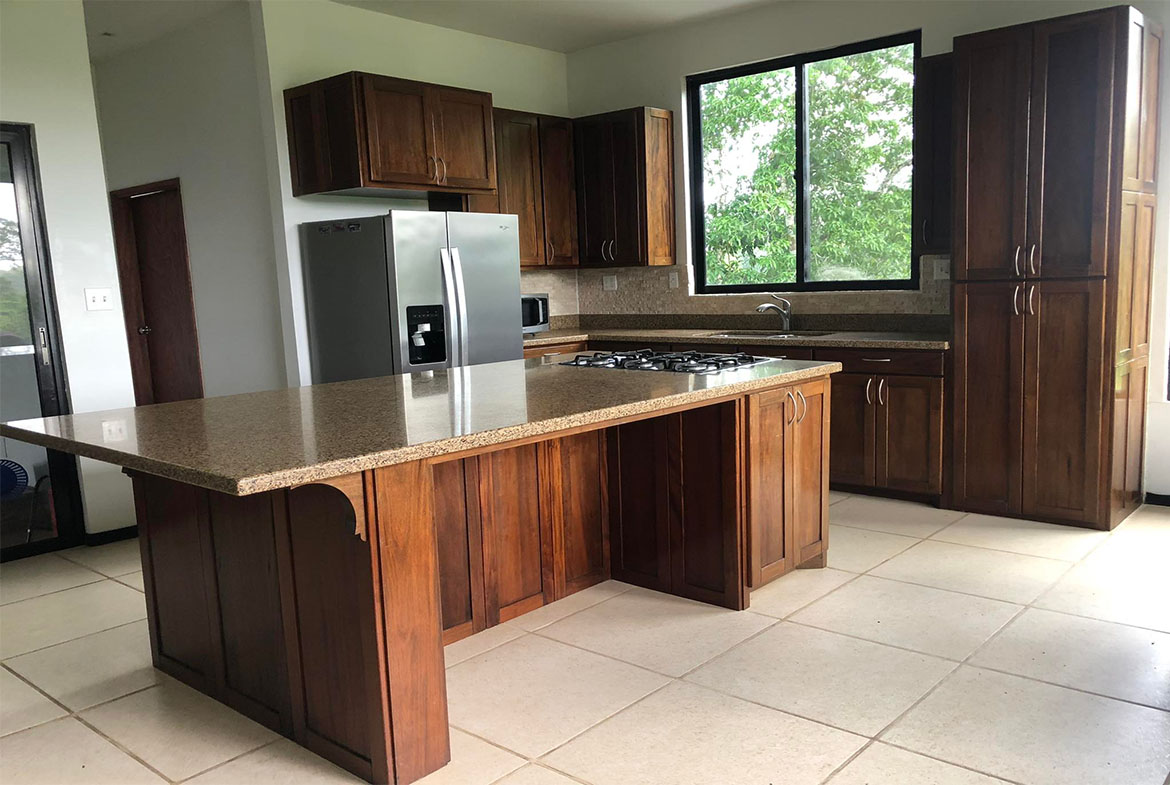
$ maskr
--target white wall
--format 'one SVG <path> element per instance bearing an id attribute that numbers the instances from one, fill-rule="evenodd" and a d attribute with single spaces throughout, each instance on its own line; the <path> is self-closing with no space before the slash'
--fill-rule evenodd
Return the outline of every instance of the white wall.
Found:
<path id="1" fill-rule="evenodd" d="M 286 88 L 347 71 L 358 70 L 493 92 L 495 106 L 561 115 L 568 111 L 566 55 L 439 27 L 322 0 L 263 0 L 254 7 L 258 50 L 264 51 L 267 70 L 259 75 L 261 100 L 268 102 L 266 128 L 281 304 L 288 383 L 307 384 L 309 375 L 297 227 L 302 222 L 385 213 L 391 206 L 425 208 L 425 202 L 336 196 L 292 197 L 283 98 Z"/>
<path id="2" fill-rule="evenodd" d="M 140 47 L 95 63 L 93 70 L 107 182 L 111 190 L 179 177 L 181 188 L 205 393 L 211 396 L 285 387 L 285 372 L 261 114 L 256 97 L 250 11 L 242 2 Z"/>
<path id="3" fill-rule="evenodd" d="M 83 292 L 84 287 L 109 287 L 117 298 L 118 281 L 81 2 L 77 0 L 50 2 L 7 0 L 0 6 L 0 120 L 33 124 L 43 194 L 50 254 L 72 408 L 76 413 L 134 405 L 130 371 L 120 300 L 113 311 L 85 311 Z M 81 476 L 87 531 L 96 532 L 134 524 L 131 486 L 118 467 L 81 459 Z"/>

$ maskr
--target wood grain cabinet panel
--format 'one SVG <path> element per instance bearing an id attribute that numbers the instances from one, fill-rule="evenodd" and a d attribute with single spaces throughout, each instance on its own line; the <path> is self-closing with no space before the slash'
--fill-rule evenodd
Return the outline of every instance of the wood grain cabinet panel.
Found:
<path id="1" fill-rule="evenodd" d="M 574 156 L 574 122 L 564 118 L 539 116 L 541 191 L 543 203 L 544 233 L 547 250 L 544 263 L 550 266 L 576 266 L 578 262 L 578 236 L 576 182 L 576 168 Z"/>
<path id="2" fill-rule="evenodd" d="M 876 416 L 876 482 L 879 487 L 907 492 L 937 496 L 942 492 L 943 382 L 942 378 L 902 376 L 883 376 L 878 382 Z"/>
<path id="3" fill-rule="evenodd" d="M 951 249 L 952 212 L 952 194 L 954 186 L 953 139 L 954 73 L 954 58 L 950 52 L 920 59 L 917 63 L 914 88 L 914 169 L 913 173 L 914 229 L 912 241 L 915 257 L 925 254 L 949 253 Z"/>
<path id="4" fill-rule="evenodd" d="M 543 604 L 544 578 L 542 567 L 542 539 L 548 536 L 544 530 L 548 522 L 541 509 L 537 451 L 535 444 L 489 453 L 478 458 L 479 488 L 485 594 L 485 610 L 488 626 L 504 621 Z"/>
<path id="5" fill-rule="evenodd" d="M 448 643 L 484 629 L 487 625 L 484 604 L 484 583 L 479 506 L 477 462 L 456 460 L 436 463 L 433 468 L 434 496 L 434 513 L 438 544 L 438 566 L 440 577 L 440 592 L 444 637 Z"/>
<path id="6" fill-rule="evenodd" d="M 833 377 L 831 409 L 831 447 L 830 476 L 834 483 L 857 486 L 876 486 L 875 440 L 876 436 L 876 411 L 874 407 L 874 392 L 877 382 L 873 374 L 839 373 Z"/>
<path id="7" fill-rule="evenodd" d="M 376 75 L 363 75 L 360 81 L 364 101 L 365 131 L 369 179 L 375 183 L 427 185 L 435 180 L 435 127 L 426 84 Z"/>
<path id="8" fill-rule="evenodd" d="M 750 446 L 748 464 L 748 500 L 751 582 L 752 587 L 760 587 L 793 569 L 791 518 L 792 474 L 786 470 L 793 453 L 789 423 L 796 415 L 797 401 L 787 390 L 774 390 L 750 396 L 748 406 L 748 435 Z"/>
<path id="9" fill-rule="evenodd" d="M 1142 14 L 1134 9 L 1129 9 L 1125 23 L 1127 30 L 1124 108 L 1123 176 L 1122 188 L 1128 191 L 1151 193 L 1155 192 L 1157 165 L 1157 116 L 1159 101 L 1159 69 L 1163 32 L 1157 25 L 1145 19 Z"/>
<path id="10" fill-rule="evenodd" d="M 551 468 L 556 472 L 555 482 L 547 483 L 553 494 L 551 499 L 554 515 L 554 569 L 557 599 L 607 579 L 609 572 L 609 534 L 608 505 L 604 480 L 606 469 L 606 435 L 601 431 L 582 433 L 556 440 L 551 458 L 554 464 Z"/>
<path id="11" fill-rule="evenodd" d="M 824 567 L 828 545 L 828 473 L 824 464 L 829 452 L 829 435 L 830 410 L 828 385 L 822 379 L 799 385 L 796 389 L 800 410 L 792 424 L 792 479 L 793 550 L 796 567 Z"/>
<path id="12" fill-rule="evenodd" d="M 493 131 L 492 100 L 490 93 L 452 88 L 435 85 L 426 85 L 435 131 L 435 153 L 439 167 L 438 183 L 449 188 L 464 190 L 491 190 L 496 188 L 496 164 Z"/>

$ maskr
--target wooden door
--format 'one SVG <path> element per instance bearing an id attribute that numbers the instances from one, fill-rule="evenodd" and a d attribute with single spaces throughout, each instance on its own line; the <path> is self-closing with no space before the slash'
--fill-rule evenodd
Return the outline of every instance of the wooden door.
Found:
<path id="1" fill-rule="evenodd" d="M 573 139 L 573 122 L 567 119 L 541 116 L 539 120 L 541 185 L 544 226 L 545 263 L 551 266 L 574 266 L 578 264 L 578 234 L 575 161 Z"/>
<path id="2" fill-rule="evenodd" d="M 1097 522 L 1100 484 L 1101 416 L 1103 407 L 1104 339 L 1104 280 L 1083 281 L 1045 281 L 1028 285 L 1027 298 L 1023 448 L 1023 478 L 1022 513 L 1027 516 L 1084 522 Z"/>
<path id="3" fill-rule="evenodd" d="M 1122 157 L 1122 188 L 1129 191 L 1154 192 L 1155 188 L 1160 51 L 1162 42 L 1162 31 L 1157 25 L 1147 21 L 1142 13 L 1132 8 L 1126 8 L 1123 16 L 1128 29 L 1127 41 L 1123 152 Z"/>
<path id="4" fill-rule="evenodd" d="M 880 378 L 878 382 L 876 416 L 876 484 L 880 487 L 921 494 L 938 495 L 942 490 L 943 413 L 943 382 L 942 378 L 892 375 Z"/>
<path id="5" fill-rule="evenodd" d="M 956 127 L 954 249 L 954 277 L 958 280 L 1004 279 L 1022 276 L 1026 238 L 1029 87 L 1031 66 L 1031 36 L 1029 28 L 1019 27 L 955 38 L 956 83 L 955 122 Z"/>
<path id="6" fill-rule="evenodd" d="M 1138 195 L 1136 209 L 1134 255 L 1133 260 L 1131 313 L 1130 317 L 1132 354 L 1135 359 L 1147 357 L 1149 353 L 1150 319 L 1150 302 L 1153 286 L 1153 254 L 1155 246 L 1156 206 L 1156 196 L 1152 193 Z"/>
<path id="7" fill-rule="evenodd" d="M 609 525 L 605 478 L 606 472 L 606 437 L 603 431 L 589 431 L 542 443 L 547 451 L 544 489 L 557 495 L 544 502 L 552 517 L 551 567 L 556 600 L 609 578 Z M 546 547 L 546 563 L 551 549 Z"/>
<path id="8" fill-rule="evenodd" d="M 439 582 L 444 642 L 449 643 L 486 628 L 484 585 L 478 487 L 478 462 L 474 459 L 441 462 L 433 466 L 434 500 L 434 519 L 437 536 Z"/>
<path id="9" fill-rule="evenodd" d="M 518 215 L 520 258 L 521 266 L 543 266 L 546 262 L 546 248 L 543 209 L 541 194 L 540 141 L 537 116 L 504 110 L 496 110 L 494 114 L 497 155 L 497 179 L 499 212 Z"/>
<path id="10" fill-rule="evenodd" d="M 381 184 L 434 184 L 438 182 L 439 168 L 436 160 L 435 127 L 432 117 L 433 112 L 426 84 L 402 79 L 366 74 L 361 76 L 369 180 Z"/>
<path id="11" fill-rule="evenodd" d="M 914 168 L 913 172 L 914 224 L 913 244 L 915 257 L 927 253 L 949 253 L 951 249 L 952 195 L 954 182 L 953 127 L 954 87 L 954 61 L 951 52 L 920 59 L 917 64 L 914 88 Z"/>
<path id="12" fill-rule="evenodd" d="M 545 531 L 550 522 L 541 511 L 537 448 L 535 444 L 486 453 L 478 458 L 479 496 L 484 577 L 485 615 L 486 627 L 508 620 L 543 605 L 545 588 L 542 554 L 543 543 L 551 542 L 550 534 Z"/>
<path id="13" fill-rule="evenodd" d="M 580 264 L 592 266 L 605 266 L 610 264 L 608 253 L 610 242 L 614 235 L 615 220 L 614 205 L 614 163 L 611 125 L 606 121 L 597 117 L 575 122 L 575 155 L 577 166 L 577 193 L 579 222 Z"/>
<path id="14" fill-rule="evenodd" d="M 645 263 L 646 253 L 644 241 L 645 236 L 642 218 L 645 196 L 643 188 L 644 166 L 640 152 L 643 148 L 643 137 L 642 114 L 640 110 L 631 110 L 609 116 L 612 137 L 614 226 L 609 255 L 612 263 L 620 265 L 636 265 Z"/>
<path id="15" fill-rule="evenodd" d="M 1105 275 L 1114 56 L 1117 12 L 1109 10 L 1042 22 L 1034 25 L 1028 188 L 1028 246 L 1026 254 L 1029 277 L 1061 278 Z"/>
<path id="16" fill-rule="evenodd" d="M 1021 506 L 1021 469 L 1023 414 L 1025 283 L 996 283 L 956 284 L 954 288 L 954 383 L 953 442 L 954 503 L 957 509 L 994 514 L 1019 514 Z"/>
<path id="17" fill-rule="evenodd" d="M 789 421 L 796 418 L 797 402 L 790 390 L 780 388 L 748 397 L 748 497 L 750 573 L 751 586 L 756 589 L 793 569 L 791 523 L 792 473 L 788 470 L 793 452 Z"/>
<path id="18" fill-rule="evenodd" d="M 823 567 L 828 543 L 828 475 L 824 462 L 830 448 L 828 386 L 824 380 L 814 380 L 798 386 L 796 390 L 800 410 L 790 427 L 792 431 L 792 450 L 789 468 L 792 478 L 791 490 L 792 551 L 796 567 Z"/>
<path id="19" fill-rule="evenodd" d="M 439 184 L 453 188 L 494 189 L 497 185 L 491 94 L 482 92 L 434 86 L 427 86 L 427 97 L 434 125 L 436 155 L 440 169 L 438 179 Z"/>
<path id="20" fill-rule="evenodd" d="M 670 557 L 670 461 L 668 457 L 667 432 L 668 416 L 633 422 L 608 429 L 607 461 L 609 480 L 611 569 L 613 578 L 659 591 L 669 592 L 671 584 Z"/>
<path id="21" fill-rule="evenodd" d="M 876 481 L 875 450 L 875 401 L 876 377 L 868 374 L 838 373 L 833 377 L 831 399 L 831 443 L 830 475 L 832 482 L 856 486 L 874 486 Z"/>
<path id="22" fill-rule="evenodd" d="M 1130 377 L 1131 363 L 1125 362 L 1114 366 L 1112 382 L 1112 418 L 1110 480 L 1110 512 L 1111 522 L 1114 526 L 1128 514 L 1130 505 L 1127 478 L 1126 474 L 1130 423 L 1129 419 L 1130 393 Z"/>
<path id="23" fill-rule="evenodd" d="M 1127 423 L 1128 429 L 1125 455 L 1125 482 L 1126 500 L 1129 507 L 1134 508 L 1141 505 L 1144 499 L 1142 479 L 1144 465 L 1146 420 L 1147 414 L 1148 358 L 1139 358 L 1130 363 L 1129 384 L 1129 397 L 1127 411 Z M 1113 460 L 1118 460 L 1120 456 L 1115 455 Z"/>
<path id="24" fill-rule="evenodd" d="M 111 192 L 111 208 L 115 234 L 116 252 L 130 355 L 136 405 L 144 405 L 203 397 L 200 355 L 179 183 L 176 179 Z"/>

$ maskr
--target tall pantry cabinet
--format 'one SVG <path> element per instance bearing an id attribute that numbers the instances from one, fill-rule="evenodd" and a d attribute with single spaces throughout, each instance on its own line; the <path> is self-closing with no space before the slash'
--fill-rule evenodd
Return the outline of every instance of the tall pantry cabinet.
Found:
<path id="1" fill-rule="evenodd" d="M 956 38 L 954 277 L 955 384 L 953 450 L 953 501 L 958 509 L 1111 528 L 1140 504 L 1155 194 L 1158 81 L 1162 31 L 1130 7 L 1116 7 Z"/>

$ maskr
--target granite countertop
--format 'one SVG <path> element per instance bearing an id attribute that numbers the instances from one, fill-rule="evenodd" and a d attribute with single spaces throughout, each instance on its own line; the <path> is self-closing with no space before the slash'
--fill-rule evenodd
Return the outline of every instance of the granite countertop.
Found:
<path id="1" fill-rule="evenodd" d="M 840 363 L 779 360 L 711 376 L 562 366 L 541 358 L 486 364 L 422 374 L 402 375 L 6 423 L 0 425 L 0 435 L 230 494 L 246 495 L 380 467 L 482 447 L 637 415 L 650 415 L 682 405 L 726 398 L 840 371 Z"/>
<path id="2" fill-rule="evenodd" d="M 525 337 L 524 346 L 538 346 L 579 341 L 644 341 L 650 343 L 673 342 L 730 346 L 765 345 L 870 349 L 945 350 L 949 348 L 949 338 L 944 335 L 902 332 L 867 332 L 859 331 L 825 332 L 815 335 L 799 335 L 789 338 L 770 338 L 765 334 L 755 335 L 752 330 L 741 331 L 734 337 L 716 337 L 721 333 L 737 333 L 731 330 L 578 328 L 579 329 L 552 330 Z"/>

